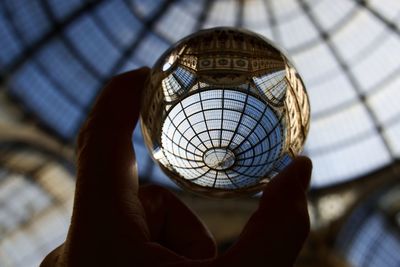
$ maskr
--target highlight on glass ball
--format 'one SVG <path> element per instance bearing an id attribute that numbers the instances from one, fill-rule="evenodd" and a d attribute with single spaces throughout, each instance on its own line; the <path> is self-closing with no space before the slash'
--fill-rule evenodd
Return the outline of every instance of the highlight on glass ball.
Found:
<path id="1" fill-rule="evenodd" d="M 152 157 L 166 174 L 182 188 L 198 194 L 215 197 L 230 197 L 259 192 L 290 163 L 292 158 L 301 152 L 309 129 L 310 113 L 309 100 L 303 83 L 298 73 L 286 57 L 269 41 L 263 37 L 249 31 L 223 27 L 203 30 L 189 36 L 175 44 L 160 58 L 151 71 L 150 80 L 144 92 L 141 115 L 142 130 L 145 141 Z"/>

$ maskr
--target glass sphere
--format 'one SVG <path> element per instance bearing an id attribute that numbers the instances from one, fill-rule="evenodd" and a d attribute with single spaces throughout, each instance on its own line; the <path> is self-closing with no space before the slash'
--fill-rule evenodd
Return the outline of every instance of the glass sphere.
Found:
<path id="1" fill-rule="evenodd" d="M 258 192 L 275 176 L 290 163 L 291 159 L 301 151 L 309 128 L 310 114 L 309 100 L 302 80 L 289 60 L 269 41 L 260 35 L 244 30 L 224 27 L 203 30 L 184 38 L 164 53 L 152 69 L 149 82 L 144 92 L 141 115 L 142 130 L 146 144 L 153 158 L 170 178 L 183 188 L 203 195 L 220 197 L 233 196 Z"/>

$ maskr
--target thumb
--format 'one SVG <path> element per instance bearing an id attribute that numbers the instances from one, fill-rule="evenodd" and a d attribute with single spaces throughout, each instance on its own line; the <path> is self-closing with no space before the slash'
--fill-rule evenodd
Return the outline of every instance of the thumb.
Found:
<path id="1" fill-rule="evenodd" d="M 298 157 L 280 174 L 271 181 L 264 191 L 258 210 L 252 216 L 246 225 L 238 241 L 220 260 L 233 266 L 243 266 L 247 265 L 256 266 L 293 266 L 296 259 L 309 232 L 309 218 L 307 208 L 306 190 L 310 179 L 312 166 L 310 159 L 303 157 Z"/>

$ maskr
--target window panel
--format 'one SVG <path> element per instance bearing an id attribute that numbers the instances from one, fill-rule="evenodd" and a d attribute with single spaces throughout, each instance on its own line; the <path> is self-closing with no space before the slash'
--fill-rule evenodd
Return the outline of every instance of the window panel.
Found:
<path id="1" fill-rule="evenodd" d="M 57 91 L 41 73 L 39 73 L 37 67 L 32 63 L 24 66 L 12 79 L 10 84 L 11 92 L 19 97 L 23 101 L 25 105 L 44 121 L 44 123 L 55 130 L 61 136 L 65 138 L 70 138 L 76 134 L 77 125 L 82 119 L 82 115 L 77 107 L 70 103 L 61 95 Z"/>
<path id="2" fill-rule="evenodd" d="M 358 98 L 354 88 L 352 86 L 344 74 L 340 74 L 336 75 L 333 75 L 329 78 L 325 79 L 318 83 L 310 84 L 306 84 L 306 88 L 310 99 L 311 106 L 311 110 L 313 115 L 317 115 L 325 111 L 329 111 L 336 108 L 335 112 L 340 110 L 337 107 L 344 103 L 353 102 L 357 101 Z"/>
<path id="3" fill-rule="evenodd" d="M 329 0 L 321 0 L 317 2 L 310 5 L 312 14 L 316 17 L 317 20 L 323 29 L 328 32 L 335 26 L 345 20 L 347 16 L 351 15 L 355 10 L 357 6 L 354 1 L 342 0 L 337 0 L 333 1 Z"/>
<path id="4" fill-rule="evenodd" d="M 200 15 L 191 13 L 180 4 L 176 4 L 169 8 L 157 22 L 155 26 L 155 30 L 164 36 L 173 43 L 188 35 L 193 31 L 195 26 L 197 23 L 197 17 Z"/>
<path id="5" fill-rule="evenodd" d="M 289 19 L 294 16 L 292 15 L 299 12 L 301 12 L 300 7 L 297 0 L 271 0 L 273 12 L 278 22 L 278 24 L 285 20 Z"/>
<path id="6" fill-rule="evenodd" d="M 310 127 L 308 147 L 310 153 L 314 150 L 333 149 L 337 148 L 337 144 L 345 143 L 341 146 L 345 146 L 349 145 L 349 140 L 356 140 L 358 136 L 361 136 L 370 133 L 374 130 L 374 125 L 365 108 L 361 103 L 356 103 L 331 115 L 313 121 L 311 127 Z"/>
<path id="7" fill-rule="evenodd" d="M 129 10 L 127 5 L 125 5 L 123 1 L 105 1 L 96 11 L 100 18 L 103 22 L 105 26 L 108 30 L 118 41 L 123 47 L 129 47 L 136 39 L 139 33 L 142 29 L 142 22 Z"/>
<path id="8" fill-rule="evenodd" d="M 150 17 L 156 12 L 158 7 L 162 5 L 165 1 L 166 0 L 150 0 L 152 1 L 144 0 L 131 0 L 131 3 L 132 7 L 142 20 L 146 19 Z"/>
<path id="9" fill-rule="evenodd" d="M 375 37 L 384 31 L 385 26 L 366 10 L 362 9 L 359 9 L 352 19 L 347 23 L 346 27 L 341 28 L 331 39 L 334 45 L 337 49 L 346 62 L 353 62 L 354 57 L 357 56 L 360 51 L 374 41 Z"/>
<path id="10" fill-rule="evenodd" d="M 50 30 L 50 26 L 49 21 L 40 3 L 40 1 L 36 0 L 27 1 L 21 0 L 7 0 L 4 4 L 6 5 L 12 14 L 13 20 L 18 30 L 22 32 L 23 36 L 27 43 L 31 43 L 38 40 L 42 36 Z"/>
<path id="11" fill-rule="evenodd" d="M 381 224 L 381 228 L 383 232 L 379 240 L 379 244 L 382 244 L 374 251 L 374 255 L 371 261 L 369 262 L 370 266 L 398 266 L 400 263 L 400 254 L 397 252 L 400 251 L 400 240 L 397 234 L 393 232 L 385 224 Z"/>
<path id="12" fill-rule="evenodd" d="M 382 15 L 389 20 L 394 20 L 397 18 L 399 18 L 400 2 L 395 0 L 369 0 L 368 2 L 368 6 L 373 9 L 377 11 L 378 13 Z"/>
<path id="13" fill-rule="evenodd" d="M 267 7 L 264 0 L 247 0 L 243 7 L 243 26 L 246 28 L 267 28 L 266 26 L 269 24 L 267 12 Z"/>
<path id="14" fill-rule="evenodd" d="M 354 243 L 349 251 L 347 256 L 351 263 L 355 266 L 364 266 L 366 262 L 367 255 L 370 253 L 370 249 L 376 241 L 377 242 L 380 238 L 380 236 L 385 232 L 383 225 L 384 221 L 382 216 L 377 215 L 369 218 L 367 220 L 362 226 L 361 229 L 358 229 L 358 233 L 355 239 Z"/>
<path id="15" fill-rule="evenodd" d="M 82 6 L 83 2 L 82 0 L 70 0 L 66 1 L 54 0 L 47 0 L 52 9 L 53 12 L 58 20 L 61 21 L 66 17 L 70 15 L 77 10 Z"/>
<path id="16" fill-rule="evenodd" d="M 186 69 L 181 67 L 177 67 L 175 71 L 174 70 L 174 75 L 179 81 L 186 89 L 190 89 L 196 79 L 194 74 Z"/>
<path id="17" fill-rule="evenodd" d="M 311 83 L 315 80 L 320 80 L 330 76 L 334 71 L 338 71 L 338 64 L 326 44 L 321 41 L 318 45 L 314 46 L 309 49 L 297 54 L 293 55 L 293 60 L 298 69 L 301 76 L 305 82 L 305 84 Z"/>
<path id="18" fill-rule="evenodd" d="M 400 256 L 397 252 L 400 248 L 400 240 L 396 232 L 394 232 L 392 227 L 388 227 L 389 221 L 382 213 L 375 211 L 374 215 L 369 213 L 367 218 L 363 218 L 363 222 L 356 231 L 354 238 L 350 244 L 345 245 L 349 247 L 345 253 L 347 258 L 352 265 L 356 267 L 367 266 L 398 266 L 400 262 Z"/>
<path id="19" fill-rule="evenodd" d="M 208 14 L 205 22 L 202 28 L 209 28 L 219 26 L 234 26 L 236 22 L 237 18 L 238 1 L 223 0 L 219 1 L 212 1 L 212 5 Z"/>
<path id="20" fill-rule="evenodd" d="M 315 27 L 304 12 L 300 12 L 292 15 L 291 19 L 281 21 L 278 25 L 277 29 L 278 28 L 282 43 L 285 48 L 289 50 L 309 42 L 318 38 L 319 34 Z"/>
<path id="21" fill-rule="evenodd" d="M 312 187 L 317 188 L 343 182 L 374 170 L 391 162 L 390 156 L 383 143 L 381 138 L 378 135 L 374 134 L 369 137 L 361 140 L 357 140 L 345 146 L 341 149 L 329 151 L 326 151 L 326 153 L 315 155 L 311 153 L 309 155 L 313 160 L 313 170 Z M 306 149 L 313 142 L 309 141 L 306 145 Z"/>
<path id="22" fill-rule="evenodd" d="M 386 124 L 389 120 L 398 118 L 400 115 L 400 107 L 399 103 L 400 95 L 400 78 L 398 74 L 394 81 L 391 82 L 385 86 L 383 86 L 368 97 L 367 101 L 370 106 L 374 111 L 377 117 L 382 124 Z"/>
<path id="23" fill-rule="evenodd" d="M 147 66 L 152 66 L 159 57 L 168 49 L 169 45 L 169 44 L 162 40 L 157 36 L 153 34 L 150 33 L 146 35 L 146 36 L 140 43 L 137 48 L 135 53 L 134 58 L 135 61 L 139 61 L 143 64 Z"/>
<path id="24" fill-rule="evenodd" d="M 189 13 L 195 16 L 196 15 L 201 13 L 205 7 L 206 1 L 207 0 L 194 0 L 196 1 L 190 0 L 177 0 L 177 4 L 179 4 L 185 10 Z"/>
<path id="25" fill-rule="evenodd" d="M 393 73 L 399 73 L 400 53 L 388 53 L 388 51 L 400 51 L 400 40 L 397 36 L 393 36 L 388 34 L 380 41 L 380 45 L 371 50 L 370 54 L 366 55 L 364 59 L 359 63 L 353 65 L 351 69 L 352 73 L 356 76 L 359 83 L 360 83 L 362 91 L 367 91 L 375 89 L 380 87 L 380 83 L 385 82 L 387 75 L 393 75 Z"/>
<path id="26" fill-rule="evenodd" d="M 71 97 L 72 100 L 84 109 L 91 103 L 99 89 L 102 86 L 97 79 L 90 74 L 82 65 L 77 58 L 73 56 L 60 40 L 54 40 L 48 43 L 45 47 L 38 52 L 37 57 L 48 73 L 52 78 L 66 87 L 60 88 L 53 88 L 59 90 Z"/>
<path id="27" fill-rule="evenodd" d="M 0 10 L 0 45 L 1 49 L 0 50 L 0 73 L 2 72 L 4 67 L 12 62 L 16 57 L 20 56 L 23 48 L 20 41 L 16 36 L 7 20 L 4 16 Z"/>
<path id="28" fill-rule="evenodd" d="M 112 74 L 110 72 L 121 55 L 119 51 L 96 25 L 90 16 L 85 16 L 75 22 L 66 30 L 66 34 L 73 44 L 80 52 L 81 54 L 91 65 L 95 69 L 103 76 L 108 76 Z"/>

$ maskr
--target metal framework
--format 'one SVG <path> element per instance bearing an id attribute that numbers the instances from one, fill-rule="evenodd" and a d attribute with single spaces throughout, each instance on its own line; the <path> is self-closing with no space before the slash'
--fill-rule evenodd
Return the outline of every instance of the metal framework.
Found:
<path id="1" fill-rule="evenodd" d="M 251 26 L 251 30 L 260 31 L 267 27 L 271 29 L 271 36 L 267 36 L 287 50 L 306 77 L 306 86 L 311 96 L 311 110 L 321 99 L 313 98 L 326 82 L 339 75 L 349 83 L 349 89 L 356 97 L 344 97 L 340 100 L 325 99 L 326 108 L 319 107 L 312 114 L 311 130 L 314 124 L 317 130 L 311 134 L 306 152 L 314 159 L 314 193 L 341 188 L 347 184 L 354 185 L 359 178 L 391 164 L 398 165 L 400 153 L 399 135 L 400 109 L 396 108 L 399 96 L 397 92 L 400 71 L 398 52 L 400 48 L 400 31 L 398 22 L 383 8 L 378 8 L 374 1 L 357 0 L 341 1 L 314 1 L 298 0 L 284 6 L 280 0 L 227 1 L 223 0 L 184 1 L 180 0 L 151 1 L 127 0 L 118 1 L 106 0 L 90 0 L 75 5 L 73 1 L 62 1 L 71 6 L 70 12 L 59 17 L 51 0 L 26 1 L 24 8 L 34 5 L 40 10 L 47 27 L 35 40 L 30 40 L 25 32 L 37 30 L 33 20 L 29 25 L 21 23 L 23 16 L 18 14 L 18 1 L 5 0 L 0 3 L 0 87 L 8 96 L 10 101 L 26 115 L 22 120 L 37 123 L 40 129 L 71 150 L 79 128 L 103 84 L 112 76 L 124 70 L 142 65 L 151 65 L 164 49 L 176 40 L 183 28 L 190 28 L 189 32 L 195 32 L 207 25 L 223 26 L 224 20 L 213 22 L 210 15 L 218 3 L 234 6 L 234 21 L 226 22 L 226 26 L 249 27 L 245 10 L 252 4 L 257 3 L 264 7 L 254 12 L 254 17 L 266 13 L 266 21 L 260 21 L 261 27 Z M 5 165 L 24 151 L 36 151 L 45 158 L 52 158 L 62 168 L 73 171 L 71 160 L 63 161 L 65 155 L 60 152 L 43 149 L 41 141 L 34 144 L 15 138 L 0 141 L 1 161 L 0 188 L 5 188 L 6 184 L 14 178 L 13 173 L 24 173 L 24 169 L 10 169 Z M 368 43 L 359 42 L 360 48 L 351 58 L 342 50 L 351 49 L 336 41 L 336 37 L 353 26 L 362 13 L 381 29 Z M 133 138 L 137 152 L 143 160 L 138 164 L 142 178 L 154 177 L 153 181 L 162 183 L 164 178 L 147 155 L 140 133 L 137 129 Z M 25 194 L 24 187 L 50 193 L 36 178 L 47 169 L 45 164 L 25 174 L 22 183 L 15 192 L 15 196 Z M 129 24 L 131 39 L 123 43 L 116 34 L 119 29 L 114 29 L 99 11 L 104 5 L 110 5 L 110 20 L 114 18 Z M 322 46 L 333 59 L 322 66 L 318 75 L 309 75 L 308 70 L 313 68 L 315 58 L 300 59 Z M 226 142 L 232 146 L 241 144 L 233 137 L 243 135 L 236 127 L 227 138 L 220 131 L 214 136 L 209 133 L 210 126 L 206 125 L 207 136 L 200 142 Z M 18 226 L 21 230 L 28 228 L 35 218 L 44 217 L 53 211 L 50 206 L 32 217 L 21 215 Z M 92 35 L 79 24 L 87 18 L 104 41 L 94 44 L 90 42 Z M 88 57 L 82 46 L 106 47 L 94 58 Z M 199 115 L 204 116 L 207 102 L 200 92 L 197 103 Z M 327 26 L 321 18 L 331 12 L 340 18 Z M 68 32 L 74 27 L 85 30 L 88 40 Z M 64 70 L 77 79 L 62 79 L 58 65 L 66 65 Z M 296 19 L 306 20 L 309 24 L 299 24 L 299 28 L 284 28 Z M 112 53 L 108 49 L 116 51 L 116 56 L 104 65 L 97 61 Z M 368 59 L 370 71 L 357 72 L 357 67 Z M 364 114 L 362 118 L 350 112 L 355 105 L 361 106 Z M 164 25 L 160 25 L 169 13 L 178 10 L 178 15 Z M 341 124 L 331 119 L 341 113 L 350 120 Z M 3 202 L 0 207 L 14 216 L 20 216 L 12 209 Z M 245 110 L 249 105 L 250 97 L 237 101 Z M 257 160 L 252 156 L 243 160 L 241 175 L 249 164 L 246 160 Z M 183 75 L 176 75 L 177 84 L 196 82 L 179 78 Z M 360 25 L 356 30 L 365 35 L 373 34 Z M 216 183 L 219 170 L 209 175 L 212 183 Z M 17 49 L 18 53 L 8 55 L 2 54 L 10 48 Z M 250 131 L 260 126 L 261 115 L 256 123 L 248 127 Z M 347 4 L 339 13 L 335 13 L 335 5 Z M 388 67 L 379 58 L 388 62 L 393 58 L 397 63 Z M 29 259 L 29 254 L 24 259 L 14 264 L 24 266 Z M 248 119 L 243 113 L 237 117 L 238 123 Z M 61 208 L 60 203 L 50 195 L 50 202 Z M 319 9 L 323 4 L 331 8 L 327 14 L 321 14 L 328 9 Z M 332 71 L 328 66 L 335 63 L 339 70 Z M 82 80 L 81 89 L 73 91 L 76 84 Z M 168 36 L 158 29 L 167 26 Z M 220 150 L 207 154 L 217 158 Z M 67 125 L 70 130 L 67 134 L 60 125 Z M 400 7 L 394 5 L 392 9 L 399 14 Z M 225 94 L 221 106 L 225 107 L 227 98 Z M 316 35 L 307 34 L 308 26 Z M 61 50 L 66 53 L 66 57 L 58 56 Z M 122 15 L 116 5 L 127 12 Z M 378 73 L 377 68 L 385 69 L 385 73 Z M 194 122 L 189 122 L 189 128 L 194 129 Z M 212 165 L 213 159 L 207 157 L 207 162 Z M 370 76 L 376 76 L 375 80 L 368 82 Z M 55 42 L 61 49 L 53 49 Z M 69 109 L 58 110 L 60 105 Z M 44 88 L 47 94 L 38 93 Z M 8 236 L 15 232 L 3 232 Z M 297 37 L 296 32 L 300 32 L 302 37 Z M 54 58 L 45 55 L 48 51 Z M 329 88 L 339 92 L 340 88 Z M 388 40 L 392 46 L 385 46 Z M 379 51 L 382 46 L 386 52 Z M 380 4 L 386 6 L 386 0 Z M 291 29 L 290 33 L 282 29 Z M 378 56 L 372 55 L 377 50 Z M 360 127 L 358 121 L 364 122 Z M 335 161 L 335 167 L 330 166 Z"/>

